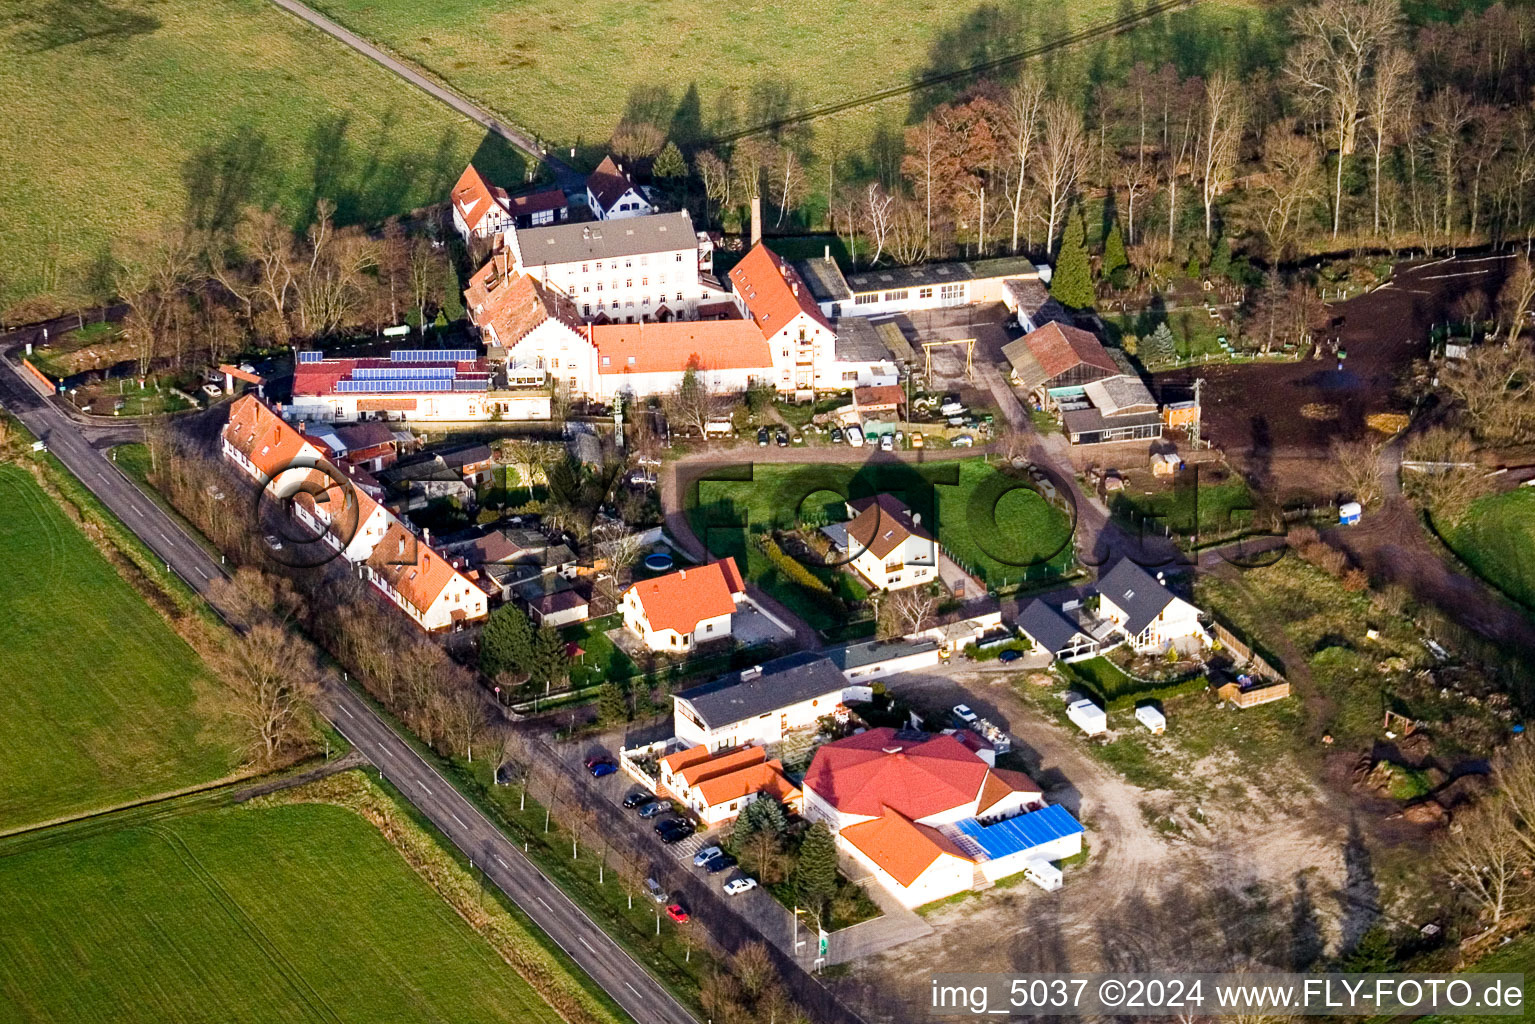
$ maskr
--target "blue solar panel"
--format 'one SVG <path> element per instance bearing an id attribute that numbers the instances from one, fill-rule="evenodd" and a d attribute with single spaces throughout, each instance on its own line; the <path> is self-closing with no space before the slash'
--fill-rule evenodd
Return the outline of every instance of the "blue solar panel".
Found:
<path id="1" fill-rule="evenodd" d="M 312 363 L 321 361 L 324 357 L 324 353 L 320 351 L 298 351 L 296 360 L 300 363 Z"/>
<path id="2" fill-rule="evenodd" d="M 452 366 L 390 366 L 386 367 L 359 367 L 352 372 L 353 379 L 450 379 L 456 375 L 456 368 Z"/>
<path id="3" fill-rule="evenodd" d="M 1046 842 L 1085 831 L 1082 827 L 1062 805 L 1051 805 L 1041 809 L 985 826 L 974 819 L 959 822 L 956 827 L 980 846 L 990 858 L 995 859 L 1042 845 Z"/>
<path id="4" fill-rule="evenodd" d="M 369 379 L 364 380 L 346 379 L 337 382 L 336 389 L 338 393 L 387 393 L 410 392 L 441 392 L 454 390 L 453 380 L 439 379 L 435 380 Z"/>
<path id="5" fill-rule="evenodd" d="M 390 356 L 391 361 L 397 363 L 431 363 L 472 361 L 478 358 L 478 351 L 473 349 L 417 350 L 400 349 L 391 351 Z"/>

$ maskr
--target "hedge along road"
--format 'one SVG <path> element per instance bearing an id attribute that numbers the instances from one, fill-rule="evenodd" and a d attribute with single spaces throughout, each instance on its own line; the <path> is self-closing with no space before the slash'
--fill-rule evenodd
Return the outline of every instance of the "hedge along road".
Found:
<path id="1" fill-rule="evenodd" d="M 434 826 L 479 866 L 492 881 L 629 1015 L 642 1024 L 696 1024 L 696 1020 L 674 997 L 546 877 L 454 787 L 408 745 L 362 698 L 338 683 L 325 689 L 331 706 L 325 716 Z M 223 568 L 95 448 L 72 419 L 37 393 L 10 359 L 0 354 L 0 402 L 49 447 L 61 462 L 167 565 L 206 599 L 212 582 L 223 575 Z"/>

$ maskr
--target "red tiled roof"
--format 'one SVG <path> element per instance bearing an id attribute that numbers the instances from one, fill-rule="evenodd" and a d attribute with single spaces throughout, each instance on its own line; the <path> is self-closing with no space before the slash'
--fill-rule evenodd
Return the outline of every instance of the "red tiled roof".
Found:
<path id="1" fill-rule="evenodd" d="M 626 192 L 634 187 L 631 181 L 619 168 L 611 156 L 607 156 L 587 180 L 587 188 L 605 213 Z"/>
<path id="2" fill-rule="evenodd" d="M 384 358 L 341 358 L 299 363 L 295 365 L 292 390 L 295 395 L 322 396 L 337 393 L 337 384 L 343 380 L 353 379 L 357 369 L 397 368 L 403 365 Z M 453 362 L 446 361 L 411 363 L 411 367 L 455 366 L 461 375 L 474 374 L 488 375 L 489 366 L 482 358 L 471 361 Z"/>
<path id="3" fill-rule="evenodd" d="M 941 734 L 919 742 L 897 739 L 895 729 L 881 728 L 824 745 L 817 750 L 803 783 L 842 813 L 872 817 L 881 815 L 888 806 L 914 821 L 974 802 L 989 773 L 988 765 L 953 737 Z"/>
<path id="4" fill-rule="evenodd" d="M 599 373 L 604 375 L 629 373 L 678 372 L 688 369 L 761 369 L 767 372 L 773 369 L 771 354 L 766 341 L 753 325 L 741 320 L 727 321 L 675 321 L 655 323 L 622 323 L 594 325 L 590 328 L 590 337 L 599 354 Z"/>
<path id="5" fill-rule="evenodd" d="M 732 613 L 735 607 L 733 595 L 744 589 L 737 585 L 741 578 L 732 557 L 721 561 L 683 570 L 635 584 L 629 589 L 636 594 L 651 629 L 657 631 L 670 629 L 682 634 L 690 634 L 702 620 Z M 728 572 L 723 566 L 726 561 L 732 564 Z"/>
<path id="6" fill-rule="evenodd" d="M 763 763 L 767 760 L 764 748 L 757 746 L 746 746 L 718 752 L 707 760 L 690 764 L 675 774 L 686 787 L 698 785 L 706 780 L 729 774 L 750 766 Z"/>
<path id="7" fill-rule="evenodd" d="M 899 408 L 905 404 L 905 391 L 898 385 L 884 385 L 880 386 L 858 387 L 853 389 L 854 404 L 859 407 L 888 406 Z"/>
<path id="8" fill-rule="evenodd" d="M 1024 336 L 1024 341 L 1050 380 L 1081 364 L 1100 369 L 1109 374 L 1117 374 L 1121 371 L 1096 337 L 1089 332 L 1053 321 Z"/>
<path id="9" fill-rule="evenodd" d="M 959 847 L 936 829 L 910 820 L 887 806 L 879 817 L 841 829 L 840 835 L 867 856 L 903 886 L 909 886 L 943 854 L 969 862 L 973 861 Z"/>
<path id="10" fill-rule="evenodd" d="M 485 180 L 471 163 L 466 168 L 451 192 L 451 199 L 456 209 L 473 232 L 479 223 L 493 207 L 502 205 L 497 196 L 498 191 Z"/>
<path id="11" fill-rule="evenodd" d="M 224 433 L 226 440 L 239 451 L 264 475 L 269 476 L 289 465 L 305 448 L 307 443 L 298 431 L 283 421 L 278 414 L 255 396 L 247 393 L 230 405 L 229 420 Z"/>
<path id="12" fill-rule="evenodd" d="M 564 191 L 558 188 L 550 188 L 531 193 L 510 197 L 507 202 L 512 213 L 519 216 L 566 208 L 567 201 Z"/>
<path id="13" fill-rule="evenodd" d="M 425 613 L 445 589 L 456 583 L 466 589 L 475 585 L 461 574 L 442 556 L 396 521 L 392 523 L 367 560 L 369 567 L 400 596 L 419 611 Z"/>
<path id="14" fill-rule="evenodd" d="M 549 319 L 557 319 L 573 330 L 579 330 L 580 322 L 575 305 L 569 298 L 511 269 L 507 255 L 504 251 L 495 255 L 471 277 L 465 298 L 472 322 L 481 327 L 489 325 L 493 328 L 497 343 L 507 348 L 513 347 L 518 340 Z"/>
<path id="15" fill-rule="evenodd" d="M 857 513 L 845 526 L 849 538 L 881 559 L 905 542 L 907 538 L 914 536 L 931 541 L 931 535 L 920 525 L 915 522 L 909 509 L 893 496 L 888 494 L 880 494 L 875 496 L 857 499 L 847 504 Z"/>
<path id="16" fill-rule="evenodd" d="M 977 814 L 982 814 L 1003 800 L 1015 793 L 1042 794 L 1039 786 L 1024 773 L 1002 769 L 991 769 L 983 785 L 977 809 Z"/>
<path id="17" fill-rule="evenodd" d="M 831 326 L 812 297 L 808 287 L 792 267 L 759 242 L 730 272 L 731 282 L 752 315 L 753 320 L 765 338 L 770 338 L 800 313 L 804 313 L 817 323 L 830 330 Z"/>
<path id="18" fill-rule="evenodd" d="M 711 754 L 707 746 L 699 744 L 693 747 L 678 751 L 661 759 L 661 764 L 669 773 L 676 773 L 689 766 L 710 760 Z"/>
<path id="19" fill-rule="evenodd" d="M 762 761 L 734 771 L 702 780 L 696 784 L 699 794 L 706 806 L 713 807 L 756 793 L 763 793 L 785 803 L 796 801 L 801 793 L 784 775 L 781 761 Z"/>

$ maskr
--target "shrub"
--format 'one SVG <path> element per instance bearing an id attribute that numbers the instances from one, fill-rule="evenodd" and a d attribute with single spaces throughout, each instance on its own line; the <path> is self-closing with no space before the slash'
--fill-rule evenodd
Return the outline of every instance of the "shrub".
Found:
<path id="1" fill-rule="evenodd" d="M 812 591 L 830 596 L 832 592 L 828 584 L 812 573 L 801 563 L 787 554 L 769 534 L 762 534 L 756 538 L 756 544 L 767 557 L 773 566 L 788 580 Z"/>

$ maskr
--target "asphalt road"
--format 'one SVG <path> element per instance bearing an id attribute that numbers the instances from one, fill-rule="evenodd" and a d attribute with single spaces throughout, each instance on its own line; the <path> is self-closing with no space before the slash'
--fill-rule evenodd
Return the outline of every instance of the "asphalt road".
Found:
<path id="1" fill-rule="evenodd" d="M 417 755 L 362 698 L 339 684 L 325 691 L 332 707 L 325 713 L 336 729 L 381 770 L 382 774 L 493 882 L 640 1024 L 697 1024 L 689 1012 L 554 885 L 510 841 L 421 756 Z M 63 464 L 187 583 L 206 597 L 207 588 L 224 572 L 221 565 L 111 463 L 86 435 L 121 429 L 84 427 L 37 394 L 15 365 L 0 353 L 0 402 L 46 443 Z"/>

